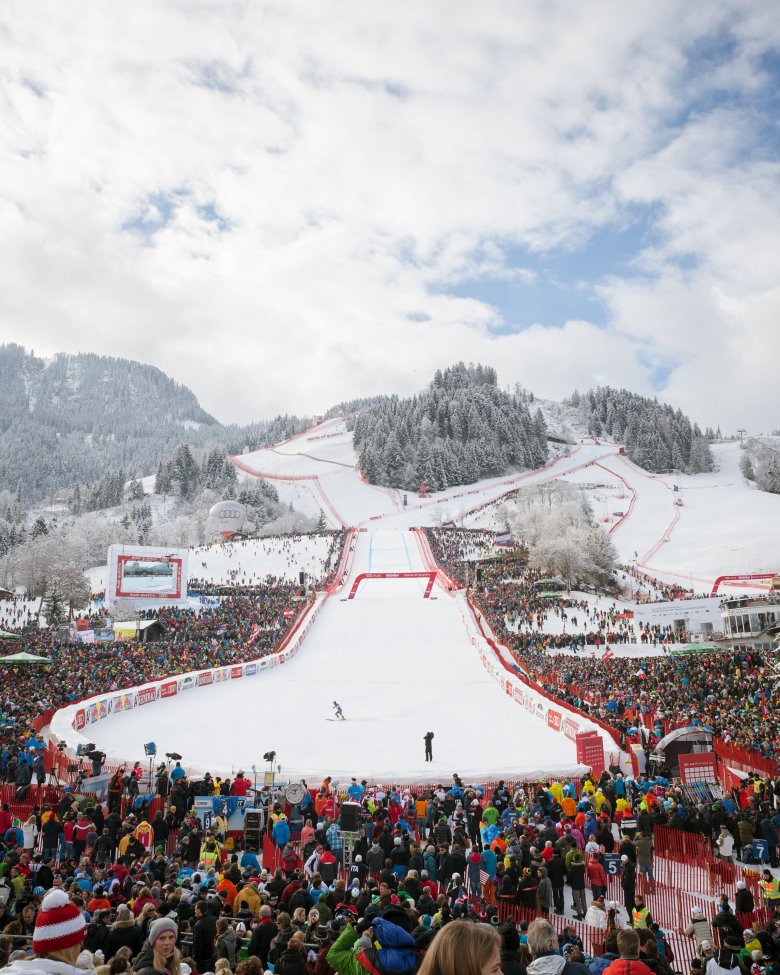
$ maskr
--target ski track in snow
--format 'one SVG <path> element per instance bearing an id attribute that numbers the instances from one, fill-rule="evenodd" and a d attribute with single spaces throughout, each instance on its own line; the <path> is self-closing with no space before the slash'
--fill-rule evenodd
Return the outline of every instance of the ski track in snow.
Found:
<path id="1" fill-rule="evenodd" d="M 611 531 L 622 562 L 647 559 L 646 571 L 662 579 L 706 589 L 718 574 L 777 570 L 780 547 L 780 498 L 759 493 L 740 476 L 738 444 L 714 445 L 719 471 L 708 475 L 649 475 L 622 456 L 617 445 L 586 439 L 539 470 L 496 478 L 442 492 L 431 498 L 371 485 L 360 479 L 351 435 L 342 420 L 334 418 L 279 445 L 235 458 L 245 479 L 255 474 L 272 477 L 281 497 L 316 515 L 322 508 L 330 522 L 360 527 L 346 582 L 325 601 L 297 656 L 257 678 L 197 689 L 90 726 L 90 739 L 111 754 L 140 759 L 151 729 L 162 751 L 179 750 L 193 768 L 223 773 L 258 765 L 265 750 L 277 749 L 283 776 L 354 775 L 401 781 L 448 779 L 454 770 L 467 777 L 551 773 L 575 768 L 574 744 L 533 717 L 507 697 L 482 667 L 458 597 L 435 586 L 432 599 L 422 599 L 425 580 L 366 580 L 352 601 L 345 597 L 360 572 L 424 571 L 429 568 L 411 527 L 437 524 L 447 517 L 473 525 L 490 523 L 494 512 L 481 509 L 515 489 L 560 478 L 591 493 L 596 517 Z M 253 542 L 213 548 L 191 552 L 190 575 L 225 580 L 238 563 L 247 574 L 296 576 L 300 567 L 312 572 L 326 551 L 307 539 L 290 555 Z M 434 763 L 423 763 L 423 735 L 434 730 Z M 331 701 L 341 703 L 348 721 L 332 721 Z"/>

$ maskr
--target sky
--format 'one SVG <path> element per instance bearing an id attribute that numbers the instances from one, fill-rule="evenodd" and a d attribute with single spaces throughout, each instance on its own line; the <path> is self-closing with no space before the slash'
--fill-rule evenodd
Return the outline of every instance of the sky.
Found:
<path id="1" fill-rule="evenodd" d="M 668 401 L 702 423 L 757 432 L 780 428 L 777 380 L 780 361 L 780 19 L 774 5 L 742 0 L 658 0 L 643 4 L 507 0 L 368 3 L 244 0 L 144 0 L 120 5 L 94 0 L 6 0 L 0 14 L 0 341 L 16 341 L 39 354 L 90 351 L 152 363 L 194 390 L 204 408 L 223 421 L 244 422 L 286 412 L 313 414 L 350 397 L 418 391 L 438 368 L 462 360 L 494 365 L 501 381 L 554 399 L 607 382 Z"/>

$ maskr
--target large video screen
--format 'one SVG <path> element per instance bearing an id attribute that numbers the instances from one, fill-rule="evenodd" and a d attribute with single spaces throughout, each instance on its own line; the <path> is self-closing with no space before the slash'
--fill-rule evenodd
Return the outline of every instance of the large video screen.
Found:
<path id="1" fill-rule="evenodd" d="M 112 546 L 109 552 L 109 581 L 107 594 L 108 598 L 153 601 L 178 602 L 187 598 L 187 549 L 166 549 L 138 546 Z"/>

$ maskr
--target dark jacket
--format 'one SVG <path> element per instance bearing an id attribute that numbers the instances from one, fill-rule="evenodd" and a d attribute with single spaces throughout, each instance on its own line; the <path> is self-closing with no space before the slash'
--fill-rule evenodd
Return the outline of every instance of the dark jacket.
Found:
<path id="1" fill-rule="evenodd" d="M 634 889 L 636 885 L 636 865 L 630 860 L 622 864 L 621 881 L 621 885 L 624 890 L 629 889 Z"/>
<path id="2" fill-rule="evenodd" d="M 235 968 L 236 962 L 236 955 L 237 939 L 234 927 L 230 926 L 217 939 L 217 958 L 226 958 L 230 964 L 231 968 Z"/>
<path id="3" fill-rule="evenodd" d="M 296 949 L 285 949 L 274 967 L 274 971 L 283 975 L 307 975 L 306 958 L 306 952 Z"/>
<path id="4" fill-rule="evenodd" d="M 110 960 L 116 953 L 120 947 L 129 946 L 134 957 L 141 951 L 143 944 L 143 938 L 139 928 L 134 922 L 116 922 L 110 929 L 107 941 L 107 948 L 106 961 Z"/>
<path id="5" fill-rule="evenodd" d="M 307 912 L 313 906 L 314 902 L 311 895 L 306 887 L 301 887 L 293 893 L 289 900 L 288 907 L 290 914 L 298 907 L 303 907 Z"/>
<path id="6" fill-rule="evenodd" d="M 521 957 L 518 951 L 509 951 L 501 950 L 501 967 L 502 975 L 526 975 L 526 969 L 521 960 Z"/>
<path id="7" fill-rule="evenodd" d="M 373 844 L 366 856 L 368 868 L 371 873 L 378 873 L 383 869 L 385 856 L 384 850 L 377 844 Z"/>
<path id="8" fill-rule="evenodd" d="M 547 870 L 548 876 L 553 887 L 563 887 L 565 880 L 565 864 L 562 858 L 555 854 L 547 863 Z"/>
<path id="9" fill-rule="evenodd" d="M 568 872 L 568 883 L 572 890 L 585 890 L 585 863 L 581 862 L 572 862 Z"/>
<path id="10" fill-rule="evenodd" d="M 93 921 L 87 928 L 84 944 L 84 948 L 93 953 L 98 950 L 102 950 L 104 957 L 108 957 L 108 947 L 110 931 L 109 927 L 101 921 Z"/>
<path id="11" fill-rule="evenodd" d="M 278 933 L 278 928 L 275 922 L 270 918 L 265 919 L 261 919 L 257 926 L 253 929 L 248 950 L 248 956 L 257 956 L 261 961 L 264 969 L 268 968 L 268 956 L 271 943 Z"/>
<path id="12" fill-rule="evenodd" d="M 198 917 L 193 928 L 193 957 L 197 964 L 200 971 L 204 970 L 204 962 L 213 961 L 215 952 L 216 918 L 208 912 Z"/>
<path id="13" fill-rule="evenodd" d="M 748 888 L 736 890 L 735 905 L 736 914 L 752 914 L 755 908 L 755 903 L 753 895 Z"/>
<path id="14" fill-rule="evenodd" d="M 134 963 L 133 970 L 137 975 L 159 975 L 153 967 L 153 949 L 146 941 L 143 946 Z"/>

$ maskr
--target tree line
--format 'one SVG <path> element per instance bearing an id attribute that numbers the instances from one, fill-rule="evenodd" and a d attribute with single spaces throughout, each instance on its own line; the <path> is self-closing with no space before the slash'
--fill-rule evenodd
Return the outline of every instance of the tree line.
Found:
<path id="1" fill-rule="evenodd" d="M 547 460 L 546 426 L 540 411 L 532 416 L 525 396 L 506 392 L 498 387 L 496 372 L 493 368 L 459 362 L 443 371 L 438 369 L 428 389 L 405 400 L 396 396 L 378 397 L 359 412 L 354 424 L 354 443 L 362 473 L 370 483 L 414 490 L 424 481 L 428 490 L 436 491 L 501 475 L 511 470 L 541 467 Z"/>
<path id="2" fill-rule="evenodd" d="M 628 391 L 605 386 L 590 391 L 582 395 L 575 391 L 569 402 L 581 410 L 591 434 L 595 436 L 607 436 L 617 442 L 625 444 L 627 457 L 645 470 L 658 473 L 676 470 L 687 473 L 709 472 L 715 468 L 708 437 L 678 409 Z M 710 440 L 716 435 L 710 431 Z"/>

